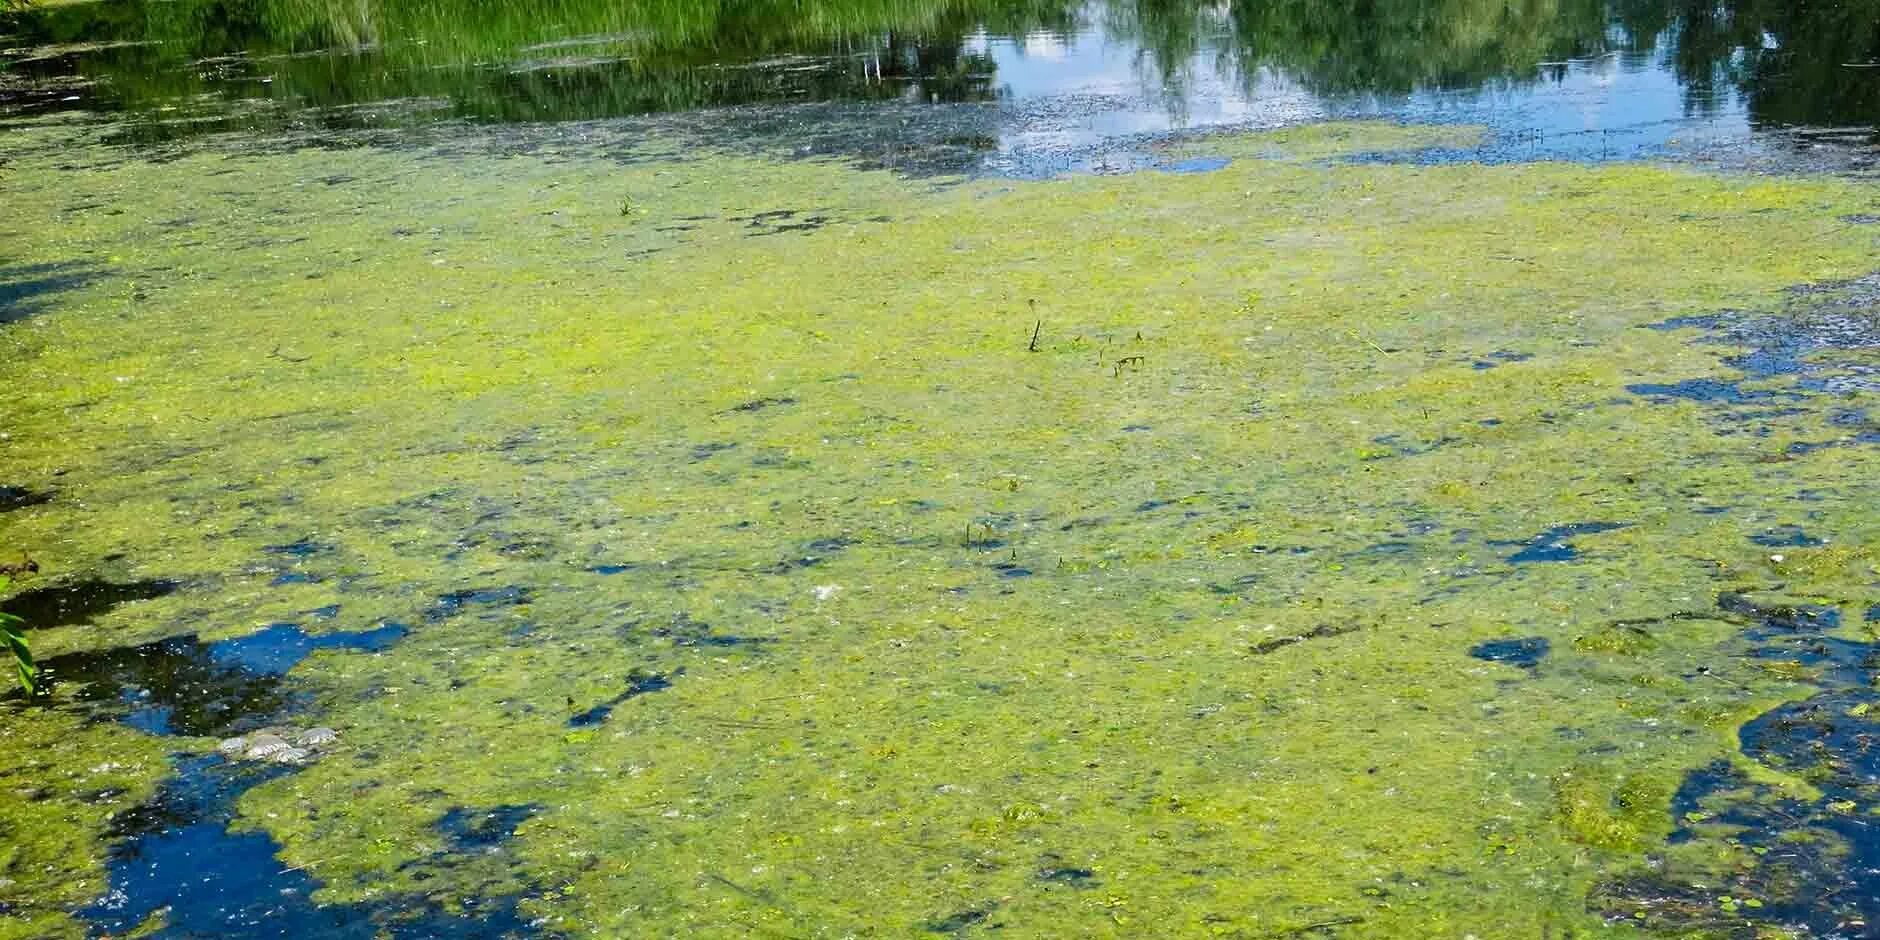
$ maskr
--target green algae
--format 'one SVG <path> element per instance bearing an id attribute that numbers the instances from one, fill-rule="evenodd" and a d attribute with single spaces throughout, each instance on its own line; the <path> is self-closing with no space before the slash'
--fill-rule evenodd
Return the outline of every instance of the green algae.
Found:
<path id="1" fill-rule="evenodd" d="M 107 885 L 100 846 L 112 815 L 148 799 L 167 767 L 165 743 L 126 728 L 88 723 L 70 716 L 25 712 L 0 705 L 0 747 L 7 756 L 0 773 L 0 858 L 0 937 L 40 940 L 85 936 L 67 910 L 88 903 L 104 892 Z"/>
<path id="2" fill-rule="evenodd" d="M 1412 153 L 1425 150 L 1475 150 L 1489 142 L 1491 135 L 1482 127 L 1467 125 L 1412 124 L 1381 121 L 1350 121 L 1299 125 L 1256 134 L 1232 133 L 1209 135 L 1167 144 L 1158 149 L 1174 157 L 1217 156 L 1244 159 L 1307 161 L 1360 157 L 1368 155 Z"/>
<path id="3" fill-rule="evenodd" d="M 1568 935 L 1600 928 L 1588 890 L 1639 865 L 1670 828 L 1669 797 L 1686 771 L 1733 753 L 1738 724 L 1806 687 L 1746 662 L 1726 620 L 1661 619 L 1647 644 L 1593 639 L 1752 588 L 1854 604 L 1875 594 L 1872 446 L 1787 453 L 1872 396 L 1806 397 L 1746 420 L 1701 402 L 1648 403 L 1624 386 L 1718 375 L 1717 352 L 1643 326 L 1680 315 L 1775 306 L 1784 287 L 1867 274 L 1876 236 L 1839 220 L 1870 194 L 1836 179 L 1718 177 L 1644 166 L 1415 166 L 1325 163 L 1329 157 L 1465 139 L 1470 132 L 1353 124 L 1203 143 L 1246 157 L 1215 173 L 932 185 L 830 163 L 671 152 L 626 165 L 601 153 L 209 153 L 55 173 L 57 128 L 26 132 L 5 178 L 7 257 L 86 272 L 0 334 L 9 410 L 0 482 L 58 489 L 60 498 L 0 516 L 0 552 L 27 547 L 48 573 L 179 578 L 187 589 L 33 637 L 40 656 L 193 632 L 216 639 L 288 619 L 318 630 L 412 624 L 401 645 L 375 658 L 318 653 L 291 674 L 347 746 L 242 798 L 242 817 L 323 882 L 322 902 L 518 895 L 548 929 L 573 936 L 894 936 L 941 928 L 1025 936 L 1273 936 L 1324 923 L 1351 937 Z M 43 912 L 97 892 L 97 813 L 10 819 L 62 861 L 37 882 L 0 869 Z M 537 808 L 495 852 L 457 852 L 437 825 L 454 809 Z M 163 771 L 133 732 L 86 725 L 75 767 L 107 748 L 145 794 Z M 1468 658 L 1471 645 L 1508 636 L 1549 637 L 1554 653 L 1533 671 Z M 1511 563 L 1520 544 L 1563 523 L 1624 523 L 1574 538 L 1571 562 Z M 1832 545 L 1775 553 L 1748 539 L 1803 512 Z M 58 712 L 10 718 L 7 760 L 72 728 Z M 584 728 L 568 721 L 650 674 L 670 680 Z M 439 604 L 448 594 L 511 587 L 499 602 Z"/>

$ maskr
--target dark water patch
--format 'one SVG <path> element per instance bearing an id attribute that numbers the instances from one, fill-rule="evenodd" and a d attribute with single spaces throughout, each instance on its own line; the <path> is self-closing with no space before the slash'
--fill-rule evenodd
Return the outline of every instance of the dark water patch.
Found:
<path id="1" fill-rule="evenodd" d="M 1645 325 L 1645 328 L 1660 331 L 1672 331 L 1684 329 L 1714 329 L 1726 322 L 1728 318 L 1721 314 L 1707 314 L 1675 317 Z"/>
<path id="2" fill-rule="evenodd" d="M 770 637 L 749 637 L 716 632 L 708 623 L 696 619 L 685 613 L 681 613 L 674 616 L 669 624 L 652 630 L 649 635 L 671 642 L 674 646 L 687 647 L 724 648 L 756 646 L 774 642 Z"/>
<path id="3" fill-rule="evenodd" d="M 213 736 L 256 724 L 293 703 L 280 678 L 315 649 L 343 649 L 373 652 L 384 650 L 404 635 L 405 628 L 392 624 L 366 631 L 309 636 L 292 624 L 276 624 L 249 636 L 205 644 L 193 635 L 169 638 L 136 646 L 65 654 L 41 661 L 40 687 L 32 700 L 58 707 L 59 690 L 72 690 L 72 701 L 148 733 L 164 735 Z M 16 690 L 6 697 L 22 698 Z"/>
<path id="4" fill-rule="evenodd" d="M 123 604 L 166 597 L 182 587 L 179 581 L 157 579 L 119 583 L 95 578 L 40 587 L 20 593 L 0 603 L 0 612 L 20 618 L 28 629 L 42 629 L 87 624 Z"/>
<path id="5" fill-rule="evenodd" d="M 792 233 L 808 233 L 824 227 L 833 221 L 830 217 L 822 215 L 808 215 L 795 218 L 789 221 L 767 222 L 763 223 L 753 222 L 750 227 L 754 230 L 747 233 L 747 237 L 758 237 Z"/>
<path id="6" fill-rule="evenodd" d="M 1782 452 L 1785 458 L 1798 458 L 1828 449 L 1851 446 L 1880 444 L 1880 429 L 1856 435 L 1846 435 L 1832 440 L 1820 441 L 1796 442 L 1789 444 Z"/>
<path id="7" fill-rule="evenodd" d="M 213 937 L 225 940 L 518 940 L 548 936 L 520 913 L 520 896 L 462 899 L 463 909 L 448 910 L 436 900 L 398 895 L 370 904 L 318 905 L 310 899 L 322 884 L 310 871 L 290 867 L 278 858 L 279 846 L 264 831 L 232 830 L 237 799 L 250 788 L 293 771 L 288 766 L 231 765 L 218 756 L 183 758 L 174 775 L 150 802 L 115 816 L 112 825 L 113 844 L 107 864 L 108 886 L 102 898 L 77 912 L 95 932 L 110 936 L 127 936 L 161 912 L 161 928 L 136 935 L 162 940 L 192 940 Z"/>
<path id="8" fill-rule="evenodd" d="M 1793 603 L 1761 604 L 1747 595 L 1735 592 L 1724 592 L 1719 595 L 1717 605 L 1720 610 L 1752 621 L 1756 625 L 1757 635 L 1763 635 L 1772 630 L 1790 632 L 1817 632 L 1835 629 L 1840 625 L 1840 609 L 1831 606 Z"/>
<path id="9" fill-rule="evenodd" d="M 1533 358 L 1533 354 L 1502 350 L 1498 350 L 1472 362 L 1472 367 L 1478 371 L 1482 371 L 1495 368 L 1503 364 L 1526 361 Z"/>
<path id="10" fill-rule="evenodd" d="M 1266 655 L 1286 647 L 1312 640 L 1331 638 L 1355 632 L 1361 628 L 1354 624 L 1335 625 L 1326 623 L 1302 634 L 1272 638 L 1256 643 L 1249 648 L 1252 655 Z"/>
<path id="11" fill-rule="evenodd" d="M 926 922 L 923 926 L 926 931 L 933 933 L 948 933 L 957 934 L 986 921 L 991 915 L 991 909 L 974 908 L 960 911 Z"/>
<path id="12" fill-rule="evenodd" d="M 772 408 L 793 405 L 798 401 L 793 397 L 765 397 L 744 402 L 730 408 L 727 412 L 752 413 Z"/>
<path id="13" fill-rule="evenodd" d="M 1089 888 L 1098 886 L 1102 883 L 1097 879 L 1095 871 L 1087 868 L 1052 865 L 1039 870 L 1037 877 L 1040 881 L 1051 884 L 1059 884 L 1079 888 Z"/>
<path id="14" fill-rule="evenodd" d="M 33 506 L 42 505 L 52 500 L 53 494 L 48 491 L 38 491 L 18 486 L 0 485 L 0 513 L 8 512 Z"/>
<path id="15" fill-rule="evenodd" d="M 1014 562 L 1008 561 L 993 564 L 991 568 L 1000 578 L 1013 579 L 1029 577 L 1033 575 L 1033 571 Z"/>
<path id="16" fill-rule="evenodd" d="M 474 810 L 456 806 L 446 812 L 434 826 L 444 839 L 448 850 L 454 852 L 470 852 L 487 850 L 507 842 L 513 838 L 521 825 L 541 811 L 536 804 L 504 804 L 485 810 Z"/>
<path id="17" fill-rule="evenodd" d="M 1864 622 L 1871 623 L 1880 623 L 1880 604 L 1875 604 L 1867 609 L 1863 618 Z"/>
<path id="18" fill-rule="evenodd" d="M 690 452 L 690 461 L 695 463 L 705 461 L 718 454 L 735 448 L 739 445 L 729 442 L 713 442 L 694 446 Z"/>
<path id="19" fill-rule="evenodd" d="M 305 572 L 290 571 L 278 574 L 270 580 L 269 584 L 276 587 L 297 584 L 313 584 L 320 583 L 324 580 L 321 576 Z"/>
<path id="20" fill-rule="evenodd" d="M 1867 925 L 1880 924 L 1880 822 L 1868 812 L 1880 796 L 1880 646 L 1827 635 L 1841 624 L 1837 608 L 1800 604 L 1760 604 L 1740 593 L 1723 593 L 1717 603 L 1724 616 L 1744 624 L 1749 656 L 1821 690 L 1807 699 L 1781 704 L 1744 724 L 1737 737 L 1743 758 L 1807 781 L 1820 795 L 1809 798 L 1759 782 L 1728 760 L 1688 772 L 1671 804 L 1677 826 L 1671 842 L 1727 841 L 1740 862 L 1724 872 L 1705 871 L 1682 875 L 1674 868 L 1607 881 L 1592 891 L 1588 905 L 1614 920 L 1667 932 L 1714 931 L 1708 935 L 1751 938 L 1771 924 L 1794 935 L 1852 939 L 1873 936 Z"/>
<path id="21" fill-rule="evenodd" d="M 590 572 L 606 576 L 616 575 L 627 572 L 637 570 L 642 566 L 636 563 L 615 563 L 595 565 L 585 569 Z"/>
<path id="22" fill-rule="evenodd" d="M 1238 596 L 1264 580 L 1264 575 L 1257 573 L 1250 573 L 1239 576 L 1225 583 L 1216 583 L 1209 585 L 1209 590 L 1213 593 L 1226 596 Z"/>
<path id="23" fill-rule="evenodd" d="M 1388 434 L 1375 437 L 1370 442 L 1388 450 L 1383 452 L 1370 449 L 1362 453 L 1361 459 L 1367 461 L 1383 460 L 1393 457 L 1410 457 L 1424 455 L 1443 447 L 1458 442 L 1458 438 L 1446 435 L 1432 440 L 1407 440 L 1396 434 Z"/>
<path id="24" fill-rule="evenodd" d="M 317 554 L 331 551 L 334 546 L 318 542 L 310 538 L 303 538 L 293 542 L 276 545 L 266 546 L 263 550 L 270 554 L 281 555 L 296 558 L 305 558 Z"/>
<path id="25" fill-rule="evenodd" d="M 1862 386 L 1864 379 L 1821 375 L 1839 368 L 1861 368 L 1858 362 L 1848 363 L 1846 353 L 1880 347 L 1880 279 L 1878 274 L 1852 280 L 1806 285 L 1791 289 L 1783 310 L 1765 314 L 1734 312 L 1664 321 L 1662 328 L 1694 327 L 1708 332 L 1701 342 L 1743 349 L 1722 361 L 1754 378 L 1805 375 L 1800 387 L 1813 391 L 1832 390 L 1841 385 Z M 1741 393 L 1765 396 L 1769 393 Z"/>
<path id="26" fill-rule="evenodd" d="M 1773 396 L 1772 392 L 1741 389 L 1740 383 L 1713 379 L 1690 379 L 1672 383 L 1636 383 L 1625 386 L 1627 391 L 1661 403 L 1676 400 L 1685 400 L 1706 403 L 1740 404 L 1767 399 Z"/>
<path id="27" fill-rule="evenodd" d="M 1478 644 L 1470 649 L 1469 655 L 1481 660 L 1506 664 L 1527 669 L 1535 669 L 1550 652 L 1552 643 L 1544 637 L 1525 637 L 1486 641 Z"/>
<path id="28" fill-rule="evenodd" d="M 1503 546 L 1518 545 L 1522 547 L 1507 559 L 1516 564 L 1571 561 L 1579 557 L 1579 550 L 1567 540 L 1576 536 L 1606 532 L 1626 527 L 1625 523 L 1585 522 L 1555 526 L 1523 542 L 1491 541 L 1490 544 Z"/>
<path id="29" fill-rule="evenodd" d="M 1785 704 L 1752 720 L 1741 728 L 1739 737 L 1743 753 L 1768 766 L 1794 773 L 1833 794 L 1870 800 L 1880 794 L 1880 715 L 1874 714 L 1880 695 L 1869 689 L 1843 689 L 1821 693 L 1804 701 Z M 1875 833 L 1875 848 L 1880 849 L 1880 833 Z M 1863 660 L 1872 654 L 1870 650 L 1862 650 Z"/>
<path id="30" fill-rule="evenodd" d="M 793 557 L 782 560 L 768 569 L 771 573 L 782 574 L 817 566 L 827 560 L 828 556 L 838 553 L 855 544 L 855 540 L 846 536 L 835 536 L 813 540 L 805 544 L 801 552 Z"/>
<path id="31" fill-rule="evenodd" d="M 1755 535 L 1750 536 L 1750 541 L 1755 544 L 1767 547 L 1811 547 L 1825 544 L 1823 540 L 1808 535 L 1799 525 L 1783 525 L 1771 528 Z"/>
<path id="32" fill-rule="evenodd" d="M 638 696 L 671 688 L 671 679 L 683 674 L 684 669 L 680 668 L 668 674 L 641 672 L 630 674 L 627 688 L 612 698 L 574 715 L 568 719 L 567 725 L 572 728 L 589 727 L 605 721 L 616 707 Z"/>
<path id="33" fill-rule="evenodd" d="M 500 607 L 525 605 L 531 602 L 533 596 L 527 587 L 514 585 L 489 588 L 467 589 L 441 595 L 427 614 L 427 618 L 434 621 L 446 619 L 459 615 L 474 607 Z"/>

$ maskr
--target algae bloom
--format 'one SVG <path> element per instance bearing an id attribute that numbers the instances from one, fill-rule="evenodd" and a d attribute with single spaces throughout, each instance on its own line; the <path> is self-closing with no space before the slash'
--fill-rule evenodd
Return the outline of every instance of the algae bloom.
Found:
<path id="1" fill-rule="evenodd" d="M 1760 119 L 1817 106 L 1850 127 L 1867 94 L 1846 75 L 1779 78 L 1761 38 L 1703 36 L 1700 17 L 1561 2 L 1494 15 L 1465 1 L 1347 22 L 1256 4 L 834 2 L 733 5 L 185 3 L 97 1 L 17 12 L 0 29 L 0 557 L 37 563 L 0 603 L 29 628 L 38 688 L 0 697 L 0 938 L 83 937 L 1865 937 L 1880 920 L 1876 667 L 1880 654 L 1880 195 L 1846 132 L 1804 148 Z M 1693 59 L 1719 43 L 1740 53 L 1734 104 L 1688 108 L 1623 142 L 1522 136 L 1516 124 L 1604 81 L 1698 97 Z M 1767 38 L 1856 60 L 1837 24 L 1743 10 Z"/>

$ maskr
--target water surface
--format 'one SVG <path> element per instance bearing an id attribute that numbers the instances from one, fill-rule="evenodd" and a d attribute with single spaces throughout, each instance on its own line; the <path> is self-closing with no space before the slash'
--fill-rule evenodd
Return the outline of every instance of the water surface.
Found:
<path id="1" fill-rule="evenodd" d="M 1639 937 L 1861 937 L 1873 912 L 1872 651 L 1880 612 L 1880 224 L 1872 164 L 1880 36 L 1872 3 L 1090 3 L 857 0 L 804 3 L 175 3 L 49 4 L 0 20 L 0 564 L 35 567 L 0 606 L 27 619 L 46 687 L 0 698 L 0 848 L 0 937 Z"/>

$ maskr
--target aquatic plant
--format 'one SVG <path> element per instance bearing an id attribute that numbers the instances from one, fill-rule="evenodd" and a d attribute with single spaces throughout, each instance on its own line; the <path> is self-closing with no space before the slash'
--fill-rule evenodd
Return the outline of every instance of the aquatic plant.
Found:
<path id="1" fill-rule="evenodd" d="M 36 669 L 28 640 L 24 632 L 25 621 L 18 617 L 0 610 L 0 640 L 3 640 L 15 664 L 17 678 L 22 688 L 30 695 L 35 689 Z M 0 574 L 0 595 L 4 595 L 11 586 L 11 577 Z"/>

